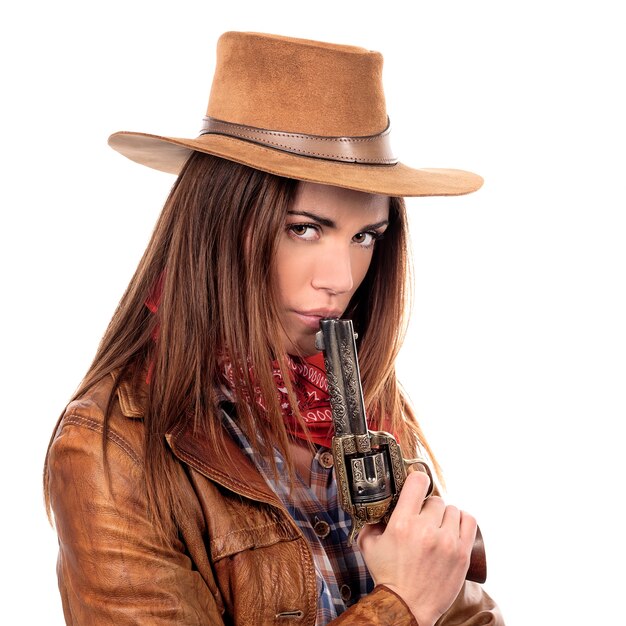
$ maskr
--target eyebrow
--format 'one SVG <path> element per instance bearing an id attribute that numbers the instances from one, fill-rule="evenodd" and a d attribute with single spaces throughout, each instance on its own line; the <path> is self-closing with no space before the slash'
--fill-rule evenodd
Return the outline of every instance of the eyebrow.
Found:
<path id="1" fill-rule="evenodd" d="M 287 211 L 287 215 L 299 215 L 304 216 L 319 223 L 320 224 L 329 228 L 337 228 L 336 224 L 333 220 L 305 211 Z M 363 226 L 361 230 L 363 231 L 368 230 L 373 230 L 389 224 L 389 220 L 384 220 L 376 223 Z"/>

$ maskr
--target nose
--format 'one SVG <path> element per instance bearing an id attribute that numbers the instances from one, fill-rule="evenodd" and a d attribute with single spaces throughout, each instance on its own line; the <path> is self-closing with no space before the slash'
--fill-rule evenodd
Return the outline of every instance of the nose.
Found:
<path id="1" fill-rule="evenodd" d="M 338 295 L 352 291 L 354 284 L 352 261 L 349 247 L 337 246 L 330 250 L 326 250 L 324 254 L 319 255 L 315 262 L 312 282 L 312 286 L 316 289 L 327 291 L 332 294 Z"/>

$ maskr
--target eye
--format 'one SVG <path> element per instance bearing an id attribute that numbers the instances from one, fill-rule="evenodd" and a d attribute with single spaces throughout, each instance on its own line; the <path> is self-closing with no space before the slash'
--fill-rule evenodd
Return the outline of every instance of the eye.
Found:
<path id="1" fill-rule="evenodd" d="M 365 248 L 368 248 L 374 245 L 374 243 L 382 238 L 384 234 L 377 232 L 373 231 L 364 232 L 358 233 L 353 237 L 353 241 L 357 244 Z"/>
<path id="2" fill-rule="evenodd" d="M 290 235 L 295 238 L 306 241 L 313 241 L 319 239 L 320 232 L 319 231 L 319 226 L 314 224 L 302 223 L 297 224 L 291 224 L 287 225 L 287 230 Z"/>

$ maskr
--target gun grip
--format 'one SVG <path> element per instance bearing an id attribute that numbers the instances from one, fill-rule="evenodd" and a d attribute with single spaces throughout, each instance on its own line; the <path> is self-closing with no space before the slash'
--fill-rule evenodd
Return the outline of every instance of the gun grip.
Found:
<path id="1" fill-rule="evenodd" d="M 477 527 L 476 536 L 470 557 L 470 564 L 465 579 L 482 584 L 486 581 L 487 573 L 486 554 L 482 534 L 479 527 Z"/>

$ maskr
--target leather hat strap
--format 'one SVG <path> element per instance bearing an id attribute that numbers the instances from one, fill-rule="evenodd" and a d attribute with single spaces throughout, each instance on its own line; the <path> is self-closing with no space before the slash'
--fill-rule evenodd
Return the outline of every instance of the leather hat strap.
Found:
<path id="1" fill-rule="evenodd" d="M 389 138 L 390 130 L 389 124 L 384 131 L 376 135 L 357 137 L 329 137 L 269 130 L 222 121 L 209 117 L 204 117 L 200 135 L 213 134 L 219 134 L 260 144 L 274 149 L 305 156 L 343 162 L 350 162 L 362 164 L 393 165 L 399 161 L 392 154 Z"/>

